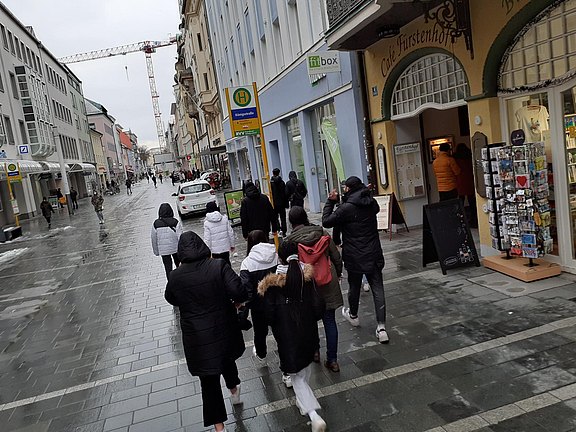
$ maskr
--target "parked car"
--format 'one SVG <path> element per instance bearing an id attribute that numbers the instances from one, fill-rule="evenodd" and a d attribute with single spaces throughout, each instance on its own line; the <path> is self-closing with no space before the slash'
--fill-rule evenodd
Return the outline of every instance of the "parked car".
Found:
<path id="1" fill-rule="evenodd" d="M 182 217 L 196 213 L 206 213 L 206 204 L 209 202 L 214 202 L 218 203 L 215 191 L 207 181 L 203 180 L 193 180 L 195 181 L 186 182 L 179 185 L 177 193 L 172 194 L 177 197 L 177 206 L 179 215 Z"/>

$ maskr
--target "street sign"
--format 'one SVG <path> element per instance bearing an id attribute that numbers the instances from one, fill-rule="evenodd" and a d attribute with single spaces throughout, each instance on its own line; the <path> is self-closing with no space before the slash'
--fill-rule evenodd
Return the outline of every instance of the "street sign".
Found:
<path id="1" fill-rule="evenodd" d="M 226 96 L 230 119 L 231 130 L 234 137 L 238 137 L 250 135 L 257 135 L 260 133 L 261 123 L 258 112 L 258 97 L 255 84 L 251 86 L 231 87 L 226 89 Z"/>
<path id="2" fill-rule="evenodd" d="M 26 155 L 30 153 L 30 149 L 28 145 L 26 144 L 22 145 L 18 145 L 18 153 L 21 155 Z"/>
<path id="3" fill-rule="evenodd" d="M 322 51 L 324 52 L 307 53 L 307 67 L 309 75 L 313 75 L 336 72 L 341 72 L 339 51 Z"/>
<path id="4" fill-rule="evenodd" d="M 11 202 L 12 209 L 14 216 L 19 215 L 20 212 L 19 211 L 18 203 L 16 199 L 12 199 L 10 200 Z"/>
<path id="5" fill-rule="evenodd" d="M 15 163 L 6 163 L 5 166 L 6 171 L 8 180 L 12 182 L 13 181 L 18 181 L 22 180 L 22 177 L 20 171 L 19 164 Z"/>

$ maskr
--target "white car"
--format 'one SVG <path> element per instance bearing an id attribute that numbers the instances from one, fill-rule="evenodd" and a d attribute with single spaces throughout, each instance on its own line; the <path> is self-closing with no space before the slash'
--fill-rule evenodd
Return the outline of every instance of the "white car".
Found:
<path id="1" fill-rule="evenodd" d="M 206 204 L 210 202 L 214 202 L 218 205 L 216 193 L 207 181 L 203 180 L 193 180 L 195 181 L 186 182 L 179 185 L 177 193 L 173 194 L 173 196 L 177 196 L 177 206 L 180 217 L 195 213 L 206 213 Z"/>

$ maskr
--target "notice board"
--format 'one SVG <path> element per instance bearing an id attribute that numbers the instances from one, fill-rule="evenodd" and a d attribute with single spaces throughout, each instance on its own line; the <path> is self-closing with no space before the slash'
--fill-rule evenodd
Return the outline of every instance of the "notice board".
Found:
<path id="1" fill-rule="evenodd" d="M 397 195 L 399 201 L 426 196 L 424 181 L 424 175 L 422 161 L 421 146 L 419 142 L 404 144 L 398 144 L 394 146 L 394 157 L 397 185 Z"/>
<path id="2" fill-rule="evenodd" d="M 423 206 L 423 264 L 425 268 L 427 264 L 439 261 L 443 275 L 449 269 L 473 265 L 480 266 L 480 262 L 465 214 L 463 206 L 459 198 Z"/>

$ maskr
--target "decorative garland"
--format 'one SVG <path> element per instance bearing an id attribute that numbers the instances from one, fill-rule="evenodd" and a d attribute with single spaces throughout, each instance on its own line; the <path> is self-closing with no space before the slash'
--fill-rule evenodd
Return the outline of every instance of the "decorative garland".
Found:
<path id="1" fill-rule="evenodd" d="M 508 61 L 512 51 L 516 45 L 534 25 L 546 17 L 550 15 L 551 12 L 567 0 L 554 0 L 553 2 L 535 17 L 526 24 L 523 28 L 515 37 L 512 42 L 506 50 L 503 56 L 497 79 L 498 81 L 498 89 L 499 93 L 506 94 L 521 92 L 525 92 L 544 89 L 548 87 L 562 84 L 576 76 L 576 71 L 572 71 L 560 77 L 539 82 L 538 84 L 522 86 L 511 88 L 504 88 L 502 85 L 502 71 L 503 67 Z"/>

